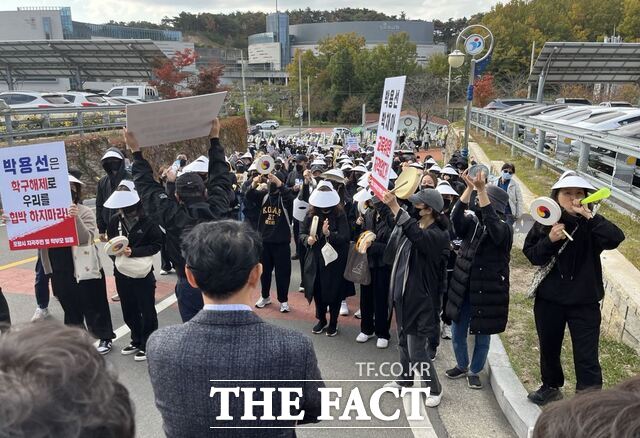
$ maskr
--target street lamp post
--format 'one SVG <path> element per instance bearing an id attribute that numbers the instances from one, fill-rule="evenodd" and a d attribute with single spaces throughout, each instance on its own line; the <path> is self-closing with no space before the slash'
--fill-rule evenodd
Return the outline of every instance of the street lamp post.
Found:
<path id="1" fill-rule="evenodd" d="M 447 96 L 446 105 L 446 116 L 448 120 L 449 114 L 450 96 L 451 80 L 451 76 L 452 68 L 459 68 L 464 64 L 465 56 L 461 51 L 456 49 L 448 56 L 448 65 L 449 63 L 448 78 Z"/>
<path id="2" fill-rule="evenodd" d="M 463 47 L 466 54 L 471 56 L 470 66 L 469 81 L 467 92 L 467 97 L 464 144 L 462 151 L 463 158 L 468 156 L 468 143 L 471 120 L 471 112 L 473 96 L 476 64 L 485 60 L 491 55 L 494 45 L 494 37 L 490 30 L 484 26 L 480 25 L 473 25 L 467 27 L 461 31 L 456 41 L 456 47 Z M 453 61 L 457 63 L 456 59 L 460 56 L 456 54 Z M 449 61 L 451 66 L 452 59 L 450 54 Z"/>

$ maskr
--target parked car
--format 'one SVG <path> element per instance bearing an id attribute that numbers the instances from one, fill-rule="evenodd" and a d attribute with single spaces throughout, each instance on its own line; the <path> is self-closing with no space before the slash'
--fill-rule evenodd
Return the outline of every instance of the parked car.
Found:
<path id="1" fill-rule="evenodd" d="M 115 97 L 111 97 L 104 95 L 103 98 L 107 101 L 109 105 L 124 105 L 135 104 L 144 103 L 144 102 L 134 98 Z"/>
<path id="2" fill-rule="evenodd" d="M 610 131 L 608 133 L 629 138 L 640 139 L 640 122 L 633 122 L 635 123 L 630 123 L 624 126 L 614 130 Z"/>
<path id="3" fill-rule="evenodd" d="M 560 104 L 579 105 L 592 105 L 591 101 L 587 99 L 583 98 L 557 98 L 555 101 L 556 104 Z"/>
<path id="4" fill-rule="evenodd" d="M 574 125 L 576 127 L 598 131 L 606 131 L 619 128 L 627 125 L 633 123 L 640 121 L 640 109 L 633 109 L 621 108 L 620 110 L 593 116 L 581 122 Z"/>
<path id="5" fill-rule="evenodd" d="M 86 92 L 70 91 L 61 94 L 75 106 L 89 107 L 98 106 L 108 106 L 109 104 L 107 100 L 103 97 L 97 94 Z"/>
<path id="6" fill-rule="evenodd" d="M 51 108 L 71 106 L 71 104 L 62 94 L 54 93 L 43 93 L 24 91 L 9 91 L 0 93 L 0 99 L 4 101 L 12 109 L 39 108 Z"/>
<path id="7" fill-rule="evenodd" d="M 602 102 L 598 105 L 600 106 L 607 107 L 620 107 L 631 108 L 635 107 L 630 103 L 625 101 L 608 101 L 606 102 Z"/>
<path id="8" fill-rule="evenodd" d="M 278 122 L 275 120 L 266 120 L 262 122 L 255 125 L 260 129 L 276 129 L 280 126 Z"/>
<path id="9" fill-rule="evenodd" d="M 514 99 L 495 99 L 485 106 L 484 109 L 493 110 L 500 110 L 527 103 L 536 103 L 536 100 L 526 99 L 512 98 Z"/>
<path id="10" fill-rule="evenodd" d="M 111 88 L 107 94 L 110 97 L 119 97 L 134 98 L 143 101 L 152 101 L 159 100 L 160 97 L 156 88 L 148 85 L 122 85 Z"/>

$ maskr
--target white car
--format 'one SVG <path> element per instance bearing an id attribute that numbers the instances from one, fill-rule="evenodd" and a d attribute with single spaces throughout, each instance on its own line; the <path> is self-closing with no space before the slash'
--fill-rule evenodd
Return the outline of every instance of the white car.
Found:
<path id="1" fill-rule="evenodd" d="M 68 107 L 72 105 L 62 94 L 56 93 L 43 93 L 23 91 L 8 91 L 0 93 L 0 99 L 4 101 L 11 109 L 46 108 Z"/>
<path id="2" fill-rule="evenodd" d="M 103 97 L 97 94 L 87 92 L 69 91 L 61 94 L 75 106 L 89 107 L 98 106 L 108 106 L 109 104 L 107 100 Z"/>
<path id="3" fill-rule="evenodd" d="M 266 120 L 262 122 L 255 125 L 260 129 L 276 129 L 279 127 L 279 123 L 275 120 Z"/>
<path id="4" fill-rule="evenodd" d="M 148 101 L 155 101 L 161 99 L 156 88 L 148 85 L 141 85 L 133 84 L 127 85 L 123 85 L 112 87 L 107 94 L 110 97 L 119 97 L 132 98 L 147 102 Z"/>
<path id="5" fill-rule="evenodd" d="M 608 113 L 600 114 L 592 117 L 574 125 L 576 127 L 592 130 L 600 132 L 616 129 L 635 122 L 640 121 L 640 110 L 631 108 L 617 108 L 620 110 Z"/>
<path id="6" fill-rule="evenodd" d="M 124 105 L 137 104 L 144 103 L 144 102 L 134 98 L 115 97 L 103 96 L 102 96 L 108 103 L 109 105 L 116 106 Z"/>

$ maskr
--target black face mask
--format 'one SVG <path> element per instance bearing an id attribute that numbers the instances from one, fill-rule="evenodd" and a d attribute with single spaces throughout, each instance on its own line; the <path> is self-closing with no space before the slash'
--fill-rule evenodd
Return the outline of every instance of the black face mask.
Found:
<path id="1" fill-rule="evenodd" d="M 281 170 L 282 166 L 282 164 L 275 164 L 275 169 L 277 170 Z"/>
<path id="2" fill-rule="evenodd" d="M 78 192 L 74 190 L 72 190 L 71 193 L 72 198 L 72 202 L 75 204 L 79 204 L 79 200 L 80 196 Z"/>
<path id="3" fill-rule="evenodd" d="M 187 160 L 185 159 L 181 159 L 180 162 L 180 167 L 182 167 L 186 166 L 187 162 Z"/>
<path id="4" fill-rule="evenodd" d="M 244 173 L 245 171 L 245 166 L 243 165 L 236 165 L 236 172 L 239 173 Z"/>
<path id="5" fill-rule="evenodd" d="M 115 173 L 120 169 L 122 161 L 120 160 L 109 160 L 104 163 L 104 167 L 106 171 L 111 173 Z"/>
<path id="6" fill-rule="evenodd" d="M 302 172 L 304 170 L 304 166 L 301 164 L 296 164 L 296 166 L 295 167 L 297 172 Z"/>
<path id="7" fill-rule="evenodd" d="M 448 211 L 451 206 L 452 201 L 449 199 L 444 199 L 444 202 L 443 211 Z"/>

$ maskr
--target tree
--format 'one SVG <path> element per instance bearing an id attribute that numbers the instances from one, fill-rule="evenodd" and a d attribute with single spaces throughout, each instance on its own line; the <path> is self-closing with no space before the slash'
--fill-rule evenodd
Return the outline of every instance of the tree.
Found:
<path id="1" fill-rule="evenodd" d="M 640 0 L 624 0 L 624 17 L 620 25 L 620 31 L 627 42 L 636 41 L 640 40 Z"/>
<path id="2" fill-rule="evenodd" d="M 406 82 L 403 103 L 415 112 L 418 119 L 417 135 L 421 136 L 428 124 L 429 117 L 433 114 L 435 105 L 439 102 L 443 102 L 446 91 L 446 81 L 421 71 L 418 74 L 408 77 Z"/>
<path id="3" fill-rule="evenodd" d="M 439 78 L 448 78 L 449 65 L 448 62 L 448 55 L 439 53 L 434 53 L 429 59 L 426 68 L 426 72 L 430 75 Z"/>
<path id="4" fill-rule="evenodd" d="M 156 78 L 148 82 L 157 88 L 160 95 L 167 100 L 181 96 L 176 87 L 185 80 L 191 74 L 183 71 L 184 68 L 193 64 L 197 59 L 197 55 L 192 49 L 186 49 L 183 51 L 177 51 L 172 58 L 163 60 L 159 66 L 153 69 L 153 76 Z"/>
<path id="5" fill-rule="evenodd" d="M 224 65 L 216 63 L 212 63 L 207 66 L 200 68 L 195 81 L 189 84 L 188 87 L 192 92 L 193 95 L 199 95 L 213 93 L 220 91 L 220 83 L 224 70 Z"/>
<path id="6" fill-rule="evenodd" d="M 506 72 L 495 81 L 501 96 L 509 98 L 512 97 L 526 97 L 527 91 L 528 79 L 529 75 L 528 72 Z"/>
<path id="7" fill-rule="evenodd" d="M 475 81 L 474 86 L 474 92 L 473 101 L 475 106 L 482 107 L 486 106 L 488 103 L 496 97 L 496 93 L 494 87 L 494 76 L 490 74 L 486 74 L 481 77 Z"/>

